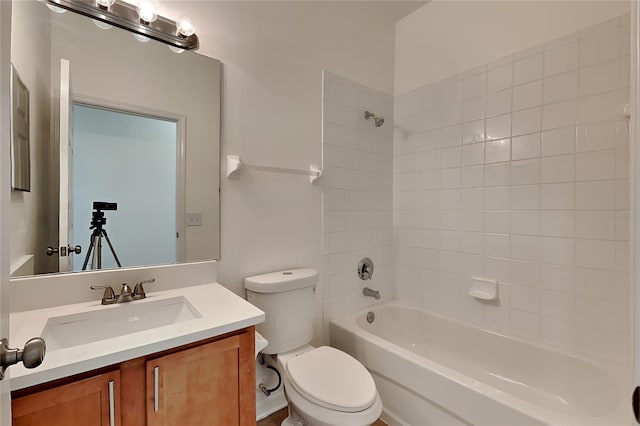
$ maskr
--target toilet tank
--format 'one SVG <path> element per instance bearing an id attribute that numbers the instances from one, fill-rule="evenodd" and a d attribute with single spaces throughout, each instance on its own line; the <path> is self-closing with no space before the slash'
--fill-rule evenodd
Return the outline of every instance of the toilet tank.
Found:
<path id="1" fill-rule="evenodd" d="M 245 278 L 244 285 L 247 292 L 247 300 L 265 312 L 265 322 L 257 325 L 256 330 L 267 339 L 269 345 L 261 351 L 266 354 L 272 354 L 283 353 L 309 343 L 313 337 L 314 313 L 314 292 L 318 277 L 318 272 L 310 268 L 302 268 L 264 274 Z"/>

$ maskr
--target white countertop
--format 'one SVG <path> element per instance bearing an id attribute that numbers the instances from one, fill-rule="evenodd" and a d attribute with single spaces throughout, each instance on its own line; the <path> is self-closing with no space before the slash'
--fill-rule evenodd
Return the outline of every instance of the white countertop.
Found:
<path id="1" fill-rule="evenodd" d="M 202 317 L 173 324 L 71 347 L 47 352 L 43 364 L 34 369 L 26 369 L 21 363 L 10 368 L 11 390 L 16 390 L 122 362 L 248 327 L 263 322 L 265 318 L 264 312 L 217 283 L 213 283 L 164 291 L 147 293 L 147 298 L 139 301 L 128 302 L 128 304 L 145 303 L 178 296 L 182 296 L 200 313 Z M 40 336 L 49 318 L 102 309 L 116 309 L 123 304 L 102 305 L 99 299 L 95 301 L 15 313 L 10 314 L 10 338 L 12 345 L 21 347 L 30 338 Z"/>

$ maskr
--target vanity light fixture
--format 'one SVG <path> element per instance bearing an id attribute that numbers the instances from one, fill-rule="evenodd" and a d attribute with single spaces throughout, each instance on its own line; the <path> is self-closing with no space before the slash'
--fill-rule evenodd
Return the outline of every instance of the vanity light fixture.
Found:
<path id="1" fill-rule="evenodd" d="M 139 0 L 135 6 L 120 0 L 44 0 L 48 7 L 63 10 L 69 10 L 88 17 L 94 20 L 118 27 L 133 32 L 136 37 L 151 39 L 165 43 L 177 49 L 186 50 L 197 49 L 199 44 L 198 37 L 195 33 L 193 22 L 188 17 L 181 17 L 175 22 L 162 16 L 157 15 L 157 7 L 149 0 Z"/>

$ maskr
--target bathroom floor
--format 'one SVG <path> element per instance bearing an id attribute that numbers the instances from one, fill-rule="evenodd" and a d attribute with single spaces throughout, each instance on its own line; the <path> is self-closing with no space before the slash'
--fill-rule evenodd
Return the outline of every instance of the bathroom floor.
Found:
<path id="1" fill-rule="evenodd" d="M 286 407 L 282 409 L 261 420 L 257 424 L 257 426 L 280 426 L 281 422 L 287 417 L 287 409 Z M 378 419 L 372 426 L 388 426 L 382 420 Z"/>

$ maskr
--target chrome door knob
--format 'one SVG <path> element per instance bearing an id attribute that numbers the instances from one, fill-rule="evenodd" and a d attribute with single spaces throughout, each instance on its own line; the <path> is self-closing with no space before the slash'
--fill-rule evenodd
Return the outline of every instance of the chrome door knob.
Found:
<path id="1" fill-rule="evenodd" d="M 51 255 L 56 254 L 60 251 L 58 250 L 60 249 L 49 246 L 46 250 L 45 253 L 46 251 L 47 256 L 53 256 Z"/>
<path id="2" fill-rule="evenodd" d="M 45 355 L 46 351 L 46 345 L 45 340 L 39 337 L 31 339 L 25 343 L 25 345 L 22 351 L 18 351 L 18 361 L 22 361 L 24 366 L 29 369 L 35 368 L 42 364 L 44 360 Z"/>
<path id="3" fill-rule="evenodd" d="M 73 253 L 77 254 L 81 254 L 82 248 L 80 245 L 75 245 L 77 246 L 68 246 L 68 252 L 69 254 Z"/>
<path id="4" fill-rule="evenodd" d="M 25 367 L 30 369 L 37 367 L 42 364 L 46 353 L 46 344 L 44 340 L 38 336 L 27 341 L 23 349 L 13 349 L 8 347 L 8 340 L 5 338 L 0 340 L 0 379 L 4 378 L 4 371 L 10 366 L 22 362 Z"/>

